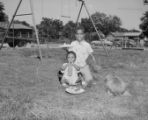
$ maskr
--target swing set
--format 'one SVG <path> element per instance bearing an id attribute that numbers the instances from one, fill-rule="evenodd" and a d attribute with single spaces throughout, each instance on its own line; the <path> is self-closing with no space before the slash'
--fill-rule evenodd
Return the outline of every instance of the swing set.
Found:
<path id="1" fill-rule="evenodd" d="M 34 1 L 30 0 L 30 5 L 31 13 L 19 14 L 17 14 L 18 11 L 22 2 L 22 0 L 20 0 L 15 11 L 9 24 L 5 32 L 4 38 L 3 38 L 1 43 L 0 50 L 1 50 L 8 34 L 10 28 L 13 22 L 15 17 L 18 16 L 22 16 L 31 15 L 32 17 L 33 27 L 34 27 L 36 39 L 39 53 L 39 57 L 42 62 L 42 54 L 40 46 L 39 38 L 36 26 L 36 24 L 34 10 L 33 2 Z M 109 54 L 106 48 L 105 47 L 105 46 L 102 39 L 101 38 L 100 33 L 97 28 L 91 16 L 84 0 L 77 0 L 80 4 L 81 2 L 81 4 L 78 14 L 76 21 L 76 27 L 78 27 L 78 23 L 83 6 L 84 7 L 87 13 L 88 17 L 89 17 L 96 32 L 101 41 L 101 43 L 103 46 L 104 51 L 105 51 L 107 56 L 109 56 Z M 70 19 L 71 17 L 67 15 L 61 15 L 61 17 L 65 18 Z M 70 3 L 69 4 L 70 6 Z M 43 8 L 42 9 L 43 11 Z"/>

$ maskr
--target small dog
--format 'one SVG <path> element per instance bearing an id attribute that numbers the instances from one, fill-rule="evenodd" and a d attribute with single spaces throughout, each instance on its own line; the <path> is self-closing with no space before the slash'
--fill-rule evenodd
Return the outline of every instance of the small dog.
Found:
<path id="1" fill-rule="evenodd" d="M 109 74 L 105 77 L 105 81 L 106 91 L 110 93 L 114 96 L 121 95 L 125 93 L 127 86 L 125 82 L 123 80 L 116 76 L 111 74 Z"/>

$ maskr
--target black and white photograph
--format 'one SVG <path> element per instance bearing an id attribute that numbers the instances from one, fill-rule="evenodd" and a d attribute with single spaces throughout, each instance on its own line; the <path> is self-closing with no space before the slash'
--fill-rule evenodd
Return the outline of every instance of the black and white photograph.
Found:
<path id="1" fill-rule="evenodd" d="M 148 0 L 0 0 L 0 120 L 148 120 Z"/>
<path id="2" fill-rule="evenodd" d="M 148 0 L 144 0 L 144 3 L 147 4 L 148 4 Z"/>

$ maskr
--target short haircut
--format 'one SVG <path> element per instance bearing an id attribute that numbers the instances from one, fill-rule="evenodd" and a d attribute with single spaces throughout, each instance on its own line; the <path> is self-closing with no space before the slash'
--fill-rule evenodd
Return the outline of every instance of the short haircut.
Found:
<path id="1" fill-rule="evenodd" d="M 76 30 L 75 32 L 76 34 L 78 30 L 82 30 L 83 34 L 84 32 L 84 28 L 81 26 L 79 26 Z"/>
<path id="2" fill-rule="evenodd" d="M 67 54 L 66 58 L 68 58 L 69 53 L 70 54 L 73 54 L 76 60 L 76 53 L 72 51 L 68 51 Z"/>

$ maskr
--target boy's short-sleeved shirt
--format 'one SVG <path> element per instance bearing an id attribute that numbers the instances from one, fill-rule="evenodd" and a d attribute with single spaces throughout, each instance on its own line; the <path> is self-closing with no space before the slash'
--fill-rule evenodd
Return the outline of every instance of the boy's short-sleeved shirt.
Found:
<path id="1" fill-rule="evenodd" d="M 79 66 L 80 67 L 84 67 L 86 65 L 86 61 L 88 57 L 93 51 L 93 50 L 90 45 L 89 43 L 84 40 L 80 42 L 76 41 L 73 41 L 71 44 L 71 48 L 70 46 L 69 51 L 74 51 L 76 54 L 76 59 L 75 64 Z"/>

